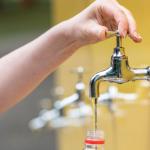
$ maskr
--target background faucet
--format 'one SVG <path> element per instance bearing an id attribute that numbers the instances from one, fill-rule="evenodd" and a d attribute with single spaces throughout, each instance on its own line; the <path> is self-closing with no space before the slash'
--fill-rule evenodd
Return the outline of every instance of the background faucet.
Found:
<path id="1" fill-rule="evenodd" d="M 92 114 L 91 111 L 92 113 L 91 107 L 84 102 L 85 98 L 85 85 L 83 82 L 83 75 L 85 71 L 86 70 L 82 67 L 78 67 L 78 68 L 73 70 L 73 73 L 76 73 L 78 77 L 77 83 L 75 85 L 75 93 L 70 96 L 65 98 L 61 100 L 57 100 L 54 104 L 52 109 L 51 110 L 47 109 L 44 108 L 44 109 L 40 111 L 39 116 L 33 119 L 29 122 L 29 126 L 31 130 L 39 130 L 48 125 L 49 124 L 50 124 L 52 128 L 58 128 L 68 126 L 79 126 L 79 125 L 84 123 L 83 118 Z M 73 103 L 75 107 L 74 107 L 70 109 L 66 112 L 64 114 L 64 110 L 67 106 L 71 106 Z"/>
<path id="2" fill-rule="evenodd" d="M 101 94 L 100 97 L 99 97 L 97 102 L 99 103 L 97 104 L 103 104 L 107 106 L 109 111 L 113 113 L 113 112 L 118 111 L 114 108 L 116 108 L 116 106 L 114 102 L 114 100 L 119 100 L 123 101 L 134 102 L 136 99 L 137 101 L 138 95 L 137 93 L 125 93 L 119 92 L 118 87 L 114 86 L 109 86 L 106 92 Z"/>

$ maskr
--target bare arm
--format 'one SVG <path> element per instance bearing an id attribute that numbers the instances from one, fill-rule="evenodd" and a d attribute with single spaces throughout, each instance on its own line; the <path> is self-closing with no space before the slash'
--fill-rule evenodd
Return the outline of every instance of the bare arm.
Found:
<path id="1" fill-rule="evenodd" d="M 38 38 L 26 45 L 16 50 L 0 59 L 0 72 L 1 76 L 0 81 L 0 110 L 2 111 L 13 105 L 21 99 L 27 95 L 44 79 L 53 71 L 54 71 L 57 66 L 73 53 L 79 46 L 73 39 L 69 38 L 65 34 L 64 30 L 66 27 L 67 22 L 64 22 L 46 32 Z"/>
<path id="2" fill-rule="evenodd" d="M 79 48 L 87 44 L 95 43 L 101 41 L 105 39 L 105 32 L 108 30 L 114 30 L 119 29 L 120 35 L 124 36 L 128 33 L 133 40 L 137 42 L 141 41 L 141 37 L 137 34 L 135 22 L 131 14 L 126 9 L 119 5 L 116 1 L 112 0 L 106 0 L 107 2 L 101 2 L 97 1 L 92 4 L 86 9 L 79 14 L 72 18 L 59 24 L 48 31 L 35 40 L 20 48 L 7 55 L 0 59 L 0 111 L 4 111 L 18 102 L 27 95 L 35 88 L 52 72 L 63 62 Z M 109 20 L 103 18 L 109 18 Z"/>

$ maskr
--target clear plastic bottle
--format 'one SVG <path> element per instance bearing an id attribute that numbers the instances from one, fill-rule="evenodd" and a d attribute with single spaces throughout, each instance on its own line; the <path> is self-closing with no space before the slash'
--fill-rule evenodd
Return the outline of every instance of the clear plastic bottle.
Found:
<path id="1" fill-rule="evenodd" d="M 94 131 L 96 130 L 90 130 L 87 132 L 87 136 L 85 140 L 84 150 L 104 150 L 104 146 L 105 142 L 104 137 L 104 132 L 99 130 Z"/>

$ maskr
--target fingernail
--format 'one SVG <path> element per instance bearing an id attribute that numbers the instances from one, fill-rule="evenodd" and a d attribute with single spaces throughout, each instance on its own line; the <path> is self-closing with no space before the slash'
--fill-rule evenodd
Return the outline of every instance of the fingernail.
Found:
<path id="1" fill-rule="evenodd" d="M 140 36 L 141 35 L 136 32 L 135 31 L 133 35 L 137 38 L 140 39 L 142 39 L 142 37 Z"/>
<path id="2" fill-rule="evenodd" d="M 142 36 L 140 35 L 138 35 L 139 39 L 142 39 Z"/>

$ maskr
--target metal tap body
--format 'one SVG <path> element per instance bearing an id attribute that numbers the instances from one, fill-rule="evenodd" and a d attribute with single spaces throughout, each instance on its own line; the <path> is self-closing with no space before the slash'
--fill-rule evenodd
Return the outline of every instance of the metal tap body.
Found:
<path id="1" fill-rule="evenodd" d="M 115 49 L 114 47 L 114 52 L 111 58 L 111 65 L 108 69 L 101 72 L 99 72 L 92 77 L 90 83 L 90 94 L 91 98 L 98 98 L 100 94 L 99 90 L 99 86 L 102 81 L 105 81 L 112 82 L 120 84 L 125 83 L 130 81 L 141 80 L 150 80 L 150 67 L 145 68 L 141 69 L 137 69 L 133 68 L 130 67 L 128 62 L 128 58 L 125 54 L 124 49 L 122 46 L 121 38 L 119 34 L 117 32 L 116 37 L 116 42 L 117 44 Z"/>

